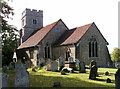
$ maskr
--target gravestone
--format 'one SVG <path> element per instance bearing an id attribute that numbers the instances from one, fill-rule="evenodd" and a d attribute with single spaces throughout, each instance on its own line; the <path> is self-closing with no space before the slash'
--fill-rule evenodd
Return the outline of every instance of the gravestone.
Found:
<path id="1" fill-rule="evenodd" d="M 97 66 L 93 65 L 91 69 L 90 70 L 89 79 L 93 79 L 92 80 L 96 79 L 97 73 Z"/>
<path id="2" fill-rule="evenodd" d="M 52 87 L 60 87 L 60 82 L 54 82 L 54 86 Z"/>
<path id="3" fill-rule="evenodd" d="M 65 67 L 61 70 L 67 73 L 71 72 L 72 73 L 75 71 L 71 68 L 70 68 Z"/>
<path id="4" fill-rule="evenodd" d="M 109 78 L 107 78 L 106 82 L 109 83 L 111 83 L 111 79 Z"/>
<path id="5" fill-rule="evenodd" d="M 52 71 L 54 72 L 58 71 L 58 62 L 56 60 L 52 62 Z"/>
<path id="6" fill-rule="evenodd" d="M 78 66 L 80 62 L 79 59 L 76 59 L 75 62 Z"/>
<path id="7" fill-rule="evenodd" d="M 66 72 L 62 70 L 61 71 L 61 75 L 66 75 Z"/>
<path id="8" fill-rule="evenodd" d="M 79 63 L 80 63 L 79 59 L 76 59 L 75 61 L 76 69 L 79 70 Z"/>
<path id="9" fill-rule="evenodd" d="M 92 60 L 90 63 L 89 67 L 90 69 L 93 65 L 97 66 L 97 65 L 96 61 Z"/>
<path id="10" fill-rule="evenodd" d="M 25 63 L 26 67 L 30 68 L 32 66 L 32 62 L 30 61 L 25 61 Z"/>
<path id="11" fill-rule="evenodd" d="M 37 71 L 33 68 L 32 71 L 35 72 Z"/>
<path id="12" fill-rule="evenodd" d="M 71 57 L 69 57 L 68 60 L 69 62 L 73 62 L 73 58 Z"/>
<path id="13" fill-rule="evenodd" d="M 85 67 L 85 63 L 84 62 L 80 62 L 79 65 L 79 72 L 82 73 L 86 73 Z"/>
<path id="14" fill-rule="evenodd" d="M 2 73 L 2 87 L 9 87 L 9 75 L 8 75 L 4 73 Z"/>
<path id="15" fill-rule="evenodd" d="M 115 89 L 120 89 L 120 68 L 119 68 L 116 73 L 115 76 Z"/>
<path id="16" fill-rule="evenodd" d="M 108 70 L 106 73 L 105 71 L 105 75 L 108 76 L 109 74 Z"/>
<path id="17" fill-rule="evenodd" d="M 61 69 L 64 68 L 65 64 L 65 61 L 63 57 L 60 57 L 59 60 L 58 64 L 59 62 L 59 70 L 63 70 Z"/>
<path id="18" fill-rule="evenodd" d="M 47 71 L 51 71 L 52 69 L 52 63 L 51 59 L 48 59 L 46 63 L 46 69 Z"/>
<path id="19" fill-rule="evenodd" d="M 24 64 L 20 62 L 16 62 L 15 66 L 16 66 L 15 80 L 15 87 L 29 87 L 29 74 L 27 70 L 26 69 L 25 65 Z"/>
<path id="20" fill-rule="evenodd" d="M 39 66 L 40 64 L 42 68 L 43 67 L 45 63 L 45 62 L 44 58 L 40 58 L 39 61 Z"/>

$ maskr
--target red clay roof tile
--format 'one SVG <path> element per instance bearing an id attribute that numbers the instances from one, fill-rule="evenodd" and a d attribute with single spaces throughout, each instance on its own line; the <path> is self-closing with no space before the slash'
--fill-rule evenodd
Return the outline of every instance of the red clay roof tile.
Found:
<path id="1" fill-rule="evenodd" d="M 86 32 L 93 23 L 92 23 L 79 27 L 66 31 L 62 37 L 54 44 L 56 45 L 63 45 L 68 44 L 75 43 L 81 39 L 81 38 Z"/>
<path id="2" fill-rule="evenodd" d="M 38 44 L 49 32 L 61 19 L 51 24 L 44 27 L 39 30 L 33 35 L 20 45 L 17 49 L 20 49 L 34 46 Z"/>

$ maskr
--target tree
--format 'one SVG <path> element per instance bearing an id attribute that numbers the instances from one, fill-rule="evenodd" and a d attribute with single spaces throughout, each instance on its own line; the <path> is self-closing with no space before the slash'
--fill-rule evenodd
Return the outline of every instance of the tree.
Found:
<path id="1" fill-rule="evenodd" d="M 114 50 L 111 55 L 112 61 L 119 62 L 120 62 L 120 49 L 118 48 L 114 48 Z"/>
<path id="2" fill-rule="evenodd" d="M 12 19 L 10 18 L 14 15 L 13 8 L 11 8 L 8 4 L 8 3 L 3 0 L 1 0 L 2 8 L 1 7 L 1 12 L 0 16 L 2 20 L 2 32 L 1 30 L 2 36 L 2 65 L 8 65 L 12 60 L 13 54 L 15 49 L 17 48 L 18 44 L 18 40 L 19 34 L 18 36 L 18 31 L 15 26 L 11 25 L 8 24 L 7 19 Z"/>

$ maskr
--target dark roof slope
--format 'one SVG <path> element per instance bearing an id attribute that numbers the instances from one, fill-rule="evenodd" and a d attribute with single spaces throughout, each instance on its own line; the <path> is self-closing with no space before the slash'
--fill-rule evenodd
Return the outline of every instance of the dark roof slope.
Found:
<path id="1" fill-rule="evenodd" d="M 62 36 L 54 45 L 58 46 L 59 45 L 64 45 L 78 42 L 81 38 L 86 32 L 93 23 L 92 23 L 79 27 L 66 31 Z"/>
<path id="2" fill-rule="evenodd" d="M 29 38 L 18 47 L 17 49 L 20 49 L 30 47 L 35 46 L 46 36 L 49 32 L 49 31 L 53 30 L 52 29 L 61 19 L 51 24 L 44 27 L 39 30 Z"/>

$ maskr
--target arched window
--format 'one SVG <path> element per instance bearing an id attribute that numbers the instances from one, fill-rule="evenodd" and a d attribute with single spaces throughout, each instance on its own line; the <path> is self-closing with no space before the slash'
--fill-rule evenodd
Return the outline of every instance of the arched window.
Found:
<path id="1" fill-rule="evenodd" d="M 70 53 L 71 53 L 69 48 L 67 48 L 66 55 L 66 61 L 68 61 L 69 56 L 70 58 Z"/>
<path id="2" fill-rule="evenodd" d="M 30 59 L 31 59 L 35 58 L 33 56 L 34 51 L 32 50 L 28 51 L 30 52 Z"/>
<path id="3" fill-rule="evenodd" d="M 45 58 L 50 58 L 50 45 L 47 43 L 44 49 L 45 51 Z"/>
<path id="4" fill-rule="evenodd" d="M 95 38 L 91 38 L 89 44 L 89 57 L 98 57 L 98 49 L 97 44 L 98 46 L 97 42 Z"/>

